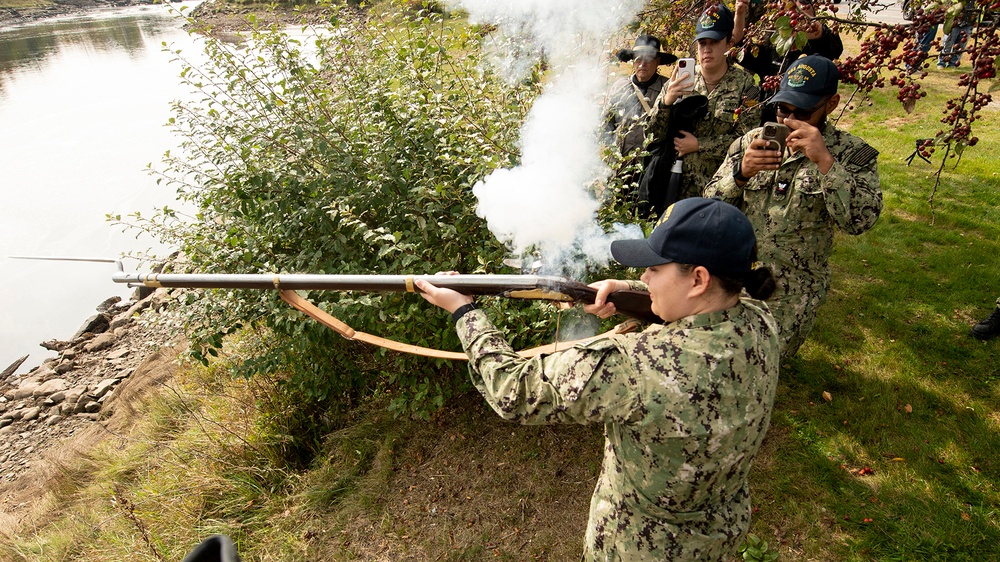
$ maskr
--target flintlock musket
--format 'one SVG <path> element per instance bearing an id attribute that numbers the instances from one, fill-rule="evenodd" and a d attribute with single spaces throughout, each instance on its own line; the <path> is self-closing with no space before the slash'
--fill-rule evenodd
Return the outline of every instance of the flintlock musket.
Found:
<path id="1" fill-rule="evenodd" d="M 414 281 L 421 279 L 443 288 L 448 288 L 463 294 L 477 296 L 495 296 L 517 299 L 553 301 L 559 303 L 593 303 L 598 291 L 581 282 L 558 276 L 503 274 L 413 275 L 291 274 L 190 274 L 125 272 L 121 260 L 106 258 L 75 258 L 10 256 L 17 259 L 34 259 L 60 261 L 79 261 L 115 263 L 118 271 L 111 276 L 115 283 L 156 288 L 277 289 L 283 300 L 349 339 L 357 339 L 403 351 L 420 354 L 427 350 L 357 332 L 296 294 L 297 290 L 330 290 L 376 292 L 403 292 L 420 293 Z M 651 311 L 651 302 L 648 291 L 622 290 L 610 293 L 608 302 L 614 303 L 618 312 L 635 319 L 652 323 L 663 321 Z M 462 354 L 444 352 L 448 355 L 435 355 L 448 358 L 464 358 Z M 616 329 L 634 329 L 623 324 Z"/>
<path id="2" fill-rule="evenodd" d="M 114 282 L 156 288 L 198 288 L 359 291 L 368 292 L 420 292 L 415 283 L 418 278 L 439 287 L 451 289 L 463 294 L 477 296 L 498 296 L 506 298 L 574 303 L 579 302 L 590 304 L 594 302 L 597 290 L 582 283 L 558 276 L 501 274 L 412 275 L 283 274 L 183 274 L 161 273 L 128 273 L 121 271 L 111 276 Z M 611 293 L 608 298 L 622 314 L 648 322 L 661 322 L 650 310 L 651 303 L 648 291 L 622 290 Z"/>

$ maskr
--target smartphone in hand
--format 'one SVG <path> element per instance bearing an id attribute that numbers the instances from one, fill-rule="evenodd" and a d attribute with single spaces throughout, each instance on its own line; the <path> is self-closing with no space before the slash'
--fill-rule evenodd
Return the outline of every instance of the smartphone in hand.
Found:
<path id="1" fill-rule="evenodd" d="M 676 80 L 679 82 L 685 79 L 686 76 L 690 76 L 693 82 L 694 78 L 695 64 L 695 59 L 691 58 L 679 58 L 676 63 L 677 67 L 676 76 Z"/>
<path id="2" fill-rule="evenodd" d="M 775 122 L 766 122 L 763 126 L 761 131 L 760 138 L 764 139 L 768 144 L 768 149 L 772 150 L 776 150 L 784 154 L 786 144 L 786 140 L 790 130 L 786 125 Z"/>

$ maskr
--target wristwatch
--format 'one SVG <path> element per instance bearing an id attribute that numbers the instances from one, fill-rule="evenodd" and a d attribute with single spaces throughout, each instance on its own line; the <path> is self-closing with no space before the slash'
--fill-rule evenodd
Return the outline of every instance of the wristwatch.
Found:
<path id="1" fill-rule="evenodd" d="M 452 314 L 452 321 L 456 323 L 467 313 L 478 308 L 474 302 L 463 305 L 455 310 Z"/>

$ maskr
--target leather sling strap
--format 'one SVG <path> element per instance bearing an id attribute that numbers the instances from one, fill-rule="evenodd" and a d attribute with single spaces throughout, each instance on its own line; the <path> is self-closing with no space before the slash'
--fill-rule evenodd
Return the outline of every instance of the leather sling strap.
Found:
<path id="1" fill-rule="evenodd" d="M 408 344 L 356 331 L 345 323 L 329 314 L 291 290 L 279 289 L 279 295 L 285 302 L 331 329 L 347 339 L 360 341 L 395 351 L 434 358 L 457 360 L 469 360 L 465 353 L 445 351 Z M 519 355 L 526 358 L 532 357 L 545 353 L 552 353 L 572 346 L 579 343 L 585 343 L 612 335 L 630 332 L 638 329 L 638 321 L 629 320 L 602 334 L 588 338 L 563 342 L 558 342 L 520 351 Z"/>
<path id="2" fill-rule="evenodd" d="M 642 106 L 647 116 L 652 114 L 652 109 L 644 95 L 642 93 L 640 89 L 635 83 L 630 80 L 630 84 L 631 84 L 634 90 L 636 95 Z"/>

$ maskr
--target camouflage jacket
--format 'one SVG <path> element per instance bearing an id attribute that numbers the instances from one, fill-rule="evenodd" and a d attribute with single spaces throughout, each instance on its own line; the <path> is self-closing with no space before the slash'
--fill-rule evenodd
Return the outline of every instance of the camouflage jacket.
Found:
<path id="1" fill-rule="evenodd" d="M 758 128 L 733 142 L 726 162 L 719 168 L 706 189 L 705 197 L 718 197 L 742 209 L 753 224 L 758 243 L 759 260 L 771 269 L 779 286 L 769 302 L 781 334 L 783 357 L 792 356 L 812 328 L 817 307 L 825 301 L 830 282 L 829 258 L 832 252 L 835 229 L 854 235 L 861 234 L 874 225 L 882 209 L 882 198 L 877 168 L 877 151 L 860 139 L 827 124 L 822 132 L 827 147 L 836 161 L 826 175 L 801 153 L 787 155 L 778 170 L 757 173 L 741 188 L 733 178 L 733 168 L 742 158 L 747 146 L 760 133 Z"/>
<path id="2" fill-rule="evenodd" d="M 776 327 L 765 303 L 744 298 L 738 305 L 723 311 L 687 317 L 665 325 L 652 325 L 643 332 L 604 338 L 557 353 L 526 359 L 517 356 L 481 310 L 465 314 L 456 325 L 469 359 L 472 380 L 494 410 L 504 418 L 524 424 L 604 423 L 606 441 L 603 465 L 592 500 L 585 542 L 584 560 L 721 560 L 735 552 L 748 528 L 751 515 L 747 479 L 750 466 L 768 428 L 778 374 Z"/>
<path id="3" fill-rule="evenodd" d="M 634 75 L 618 81 L 612 86 L 605 109 L 605 120 L 607 132 L 614 135 L 616 145 L 623 156 L 643 146 L 645 139 L 644 126 L 648 119 L 648 115 L 638 97 L 633 83 Z M 651 83 L 644 88 L 638 87 L 648 105 L 652 110 L 666 83 L 666 78 L 660 74 L 656 74 Z"/>
<path id="4" fill-rule="evenodd" d="M 694 131 L 688 131 L 698 139 L 699 151 L 683 156 L 683 168 L 681 198 L 701 196 L 705 186 L 725 158 L 727 148 L 736 138 L 745 133 L 759 123 L 759 110 L 756 106 L 759 95 L 759 90 L 752 75 L 736 65 L 731 66 L 710 94 L 700 70 L 700 66 L 696 67 L 694 93 L 706 96 L 709 104 L 707 116 L 699 121 Z M 658 97 L 645 132 L 653 143 L 663 141 L 670 126 L 671 106 L 665 106 Z"/>

